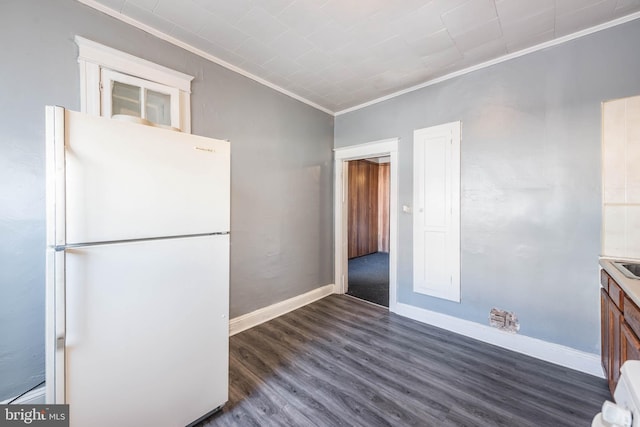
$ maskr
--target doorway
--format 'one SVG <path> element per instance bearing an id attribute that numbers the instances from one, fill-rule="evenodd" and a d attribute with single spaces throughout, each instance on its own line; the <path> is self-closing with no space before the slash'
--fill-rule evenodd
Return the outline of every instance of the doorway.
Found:
<path id="1" fill-rule="evenodd" d="M 349 161 L 386 157 L 385 162 L 389 170 L 388 213 L 388 274 L 383 273 L 380 275 L 388 277 L 388 306 L 390 311 L 395 311 L 397 302 L 396 288 L 397 266 L 397 206 L 397 154 L 398 138 L 379 141 L 348 147 L 335 149 L 334 213 L 335 234 L 334 238 L 335 246 L 335 293 L 349 293 L 349 201 Z M 378 233 L 375 238 L 378 242 Z"/>
<path id="2" fill-rule="evenodd" d="M 348 216 L 347 230 L 348 238 L 348 273 L 347 294 L 385 307 L 389 306 L 389 189 L 390 155 L 357 160 L 348 161 L 348 183 L 347 194 Z"/>

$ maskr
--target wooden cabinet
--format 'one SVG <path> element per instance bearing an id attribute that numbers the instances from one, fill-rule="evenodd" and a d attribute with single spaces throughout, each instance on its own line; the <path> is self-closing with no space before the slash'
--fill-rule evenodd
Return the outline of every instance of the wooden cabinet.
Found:
<path id="1" fill-rule="evenodd" d="M 607 312 L 608 322 L 609 350 L 609 374 L 608 378 L 610 391 L 613 394 L 619 378 L 620 372 L 620 368 L 622 363 L 620 355 L 620 331 L 622 319 L 622 314 L 621 312 L 611 299 L 608 301 L 608 308 Z"/>
<path id="2" fill-rule="evenodd" d="M 603 287 L 601 290 L 601 354 L 602 366 L 606 377 L 609 378 L 610 366 L 610 357 L 609 332 L 609 309 L 610 299 L 606 291 Z"/>
<path id="3" fill-rule="evenodd" d="M 640 309 L 628 298 L 620 287 L 603 269 L 601 275 L 602 288 L 601 293 L 601 351 L 602 365 L 606 375 L 612 395 L 619 379 L 621 366 L 627 360 L 640 360 L 640 321 Z"/>
<path id="4" fill-rule="evenodd" d="M 627 360 L 640 360 L 640 341 L 635 333 L 631 329 L 628 323 L 622 321 L 620 332 L 620 359 L 622 364 Z"/>

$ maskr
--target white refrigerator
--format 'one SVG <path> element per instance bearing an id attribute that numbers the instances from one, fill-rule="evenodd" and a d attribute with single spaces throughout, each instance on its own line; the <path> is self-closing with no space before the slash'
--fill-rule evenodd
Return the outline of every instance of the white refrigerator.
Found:
<path id="1" fill-rule="evenodd" d="M 159 128 L 77 113 L 58 107 L 46 107 L 47 228 L 46 237 L 46 389 L 47 403 L 69 403 L 71 427 L 154 426 L 178 427 L 192 424 L 220 408 L 228 399 L 228 330 L 230 194 L 230 143 Z"/>

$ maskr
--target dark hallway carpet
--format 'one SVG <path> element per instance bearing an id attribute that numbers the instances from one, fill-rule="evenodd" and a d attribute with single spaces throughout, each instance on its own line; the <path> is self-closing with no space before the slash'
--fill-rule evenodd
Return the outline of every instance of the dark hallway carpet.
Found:
<path id="1" fill-rule="evenodd" d="M 351 259 L 348 262 L 348 289 L 347 294 L 367 301 L 387 307 L 389 306 L 389 253 L 378 252 L 373 254 Z"/>

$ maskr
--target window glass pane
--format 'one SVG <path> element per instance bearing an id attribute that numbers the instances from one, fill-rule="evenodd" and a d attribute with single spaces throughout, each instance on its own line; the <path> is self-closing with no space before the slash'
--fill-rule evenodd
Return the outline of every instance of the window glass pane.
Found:
<path id="1" fill-rule="evenodd" d="M 150 90 L 146 90 L 146 103 L 145 107 L 146 115 L 146 119 L 156 124 L 171 125 L 171 112 L 170 95 L 157 92 Z"/>
<path id="2" fill-rule="evenodd" d="M 113 81 L 112 100 L 112 115 L 120 114 L 129 115 L 137 117 L 141 117 L 140 92 L 141 88 L 136 86 L 125 84 L 117 81 Z"/>

